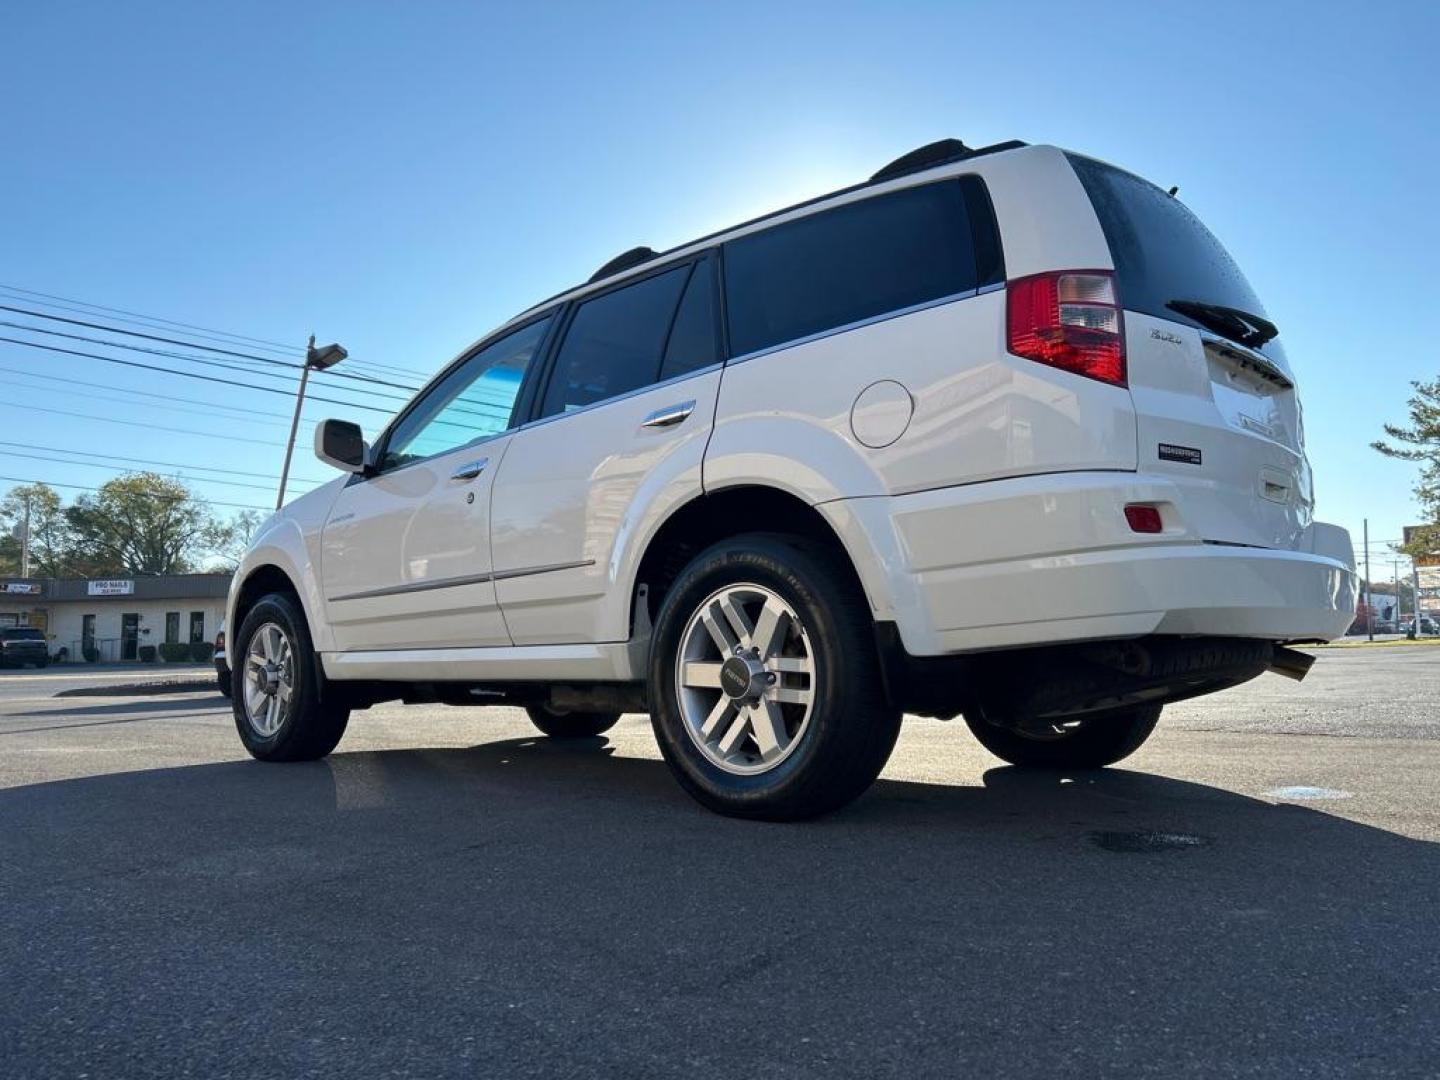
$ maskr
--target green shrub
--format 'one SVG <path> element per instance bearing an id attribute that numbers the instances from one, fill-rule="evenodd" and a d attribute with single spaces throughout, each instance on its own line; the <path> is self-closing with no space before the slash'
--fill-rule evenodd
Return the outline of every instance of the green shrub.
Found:
<path id="1" fill-rule="evenodd" d="M 152 663 L 156 661 L 157 657 L 157 651 L 156 646 L 147 644 L 139 646 L 138 651 L 138 659 L 143 663 Z"/>
<path id="2" fill-rule="evenodd" d="M 167 663 L 183 662 L 189 659 L 190 653 L 190 647 L 187 643 L 173 642 L 167 642 L 159 645 L 159 656 Z"/>
<path id="3" fill-rule="evenodd" d="M 210 642 L 190 642 L 189 649 L 189 660 L 199 663 L 208 661 L 212 658 L 214 651 L 213 646 Z"/>

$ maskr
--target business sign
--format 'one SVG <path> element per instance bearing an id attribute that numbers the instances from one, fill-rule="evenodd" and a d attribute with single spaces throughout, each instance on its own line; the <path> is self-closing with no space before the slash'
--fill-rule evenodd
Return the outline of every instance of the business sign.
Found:
<path id="1" fill-rule="evenodd" d="M 39 583 L 18 582 L 7 582 L 4 589 L 7 594 L 30 595 L 40 595 L 41 591 L 41 587 Z"/>
<path id="2" fill-rule="evenodd" d="M 109 596 L 130 595 L 134 593 L 134 580 L 92 580 L 87 583 L 87 593 L 91 596 Z"/>
<path id="3" fill-rule="evenodd" d="M 1416 575 L 1419 592 L 1419 604 L 1421 611 L 1427 614 L 1440 614 L 1440 565 L 1430 565 L 1420 564 L 1416 570 Z"/>

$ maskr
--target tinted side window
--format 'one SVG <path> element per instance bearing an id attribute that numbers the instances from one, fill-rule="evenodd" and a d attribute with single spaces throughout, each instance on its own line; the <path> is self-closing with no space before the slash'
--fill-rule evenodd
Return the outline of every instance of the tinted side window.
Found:
<path id="1" fill-rule="evenodd" d="M 661 381 L 707 367 L 719 361 L 719 351 L 716 337 L 714 259 L 705 259 L 695 266 L 677 312 L 666 348 L 659 377 Z"/>
<path id="2" fill-rule="evenodd" d="M 390 433 L 381 467 L 386 469 L 456 449 L 476 440 L 503 432 L 511 426 L 511 416 L 526 370 L 534 358 L 551 320 L 548 316 L 511 333 L 475 353 L 444 377 Z"/>
<path id="3" fill-rule="evenodd" d="M 540 415 L 549 416 L 571 411 L 653 383 L 660 369 L 662 354 L 680 296 L 692 269 L 686 265 L 610 292 L 579 304 L 560 348 Z"/>
<path id="4" fill-rule="evenodd" d="M 725 279 L 731 355 L 740 355 L 922 303 L 976 289 L 978 276 L 961 182 L 950 180 L 869 198 L 738 239 L 725 245 Z"/>

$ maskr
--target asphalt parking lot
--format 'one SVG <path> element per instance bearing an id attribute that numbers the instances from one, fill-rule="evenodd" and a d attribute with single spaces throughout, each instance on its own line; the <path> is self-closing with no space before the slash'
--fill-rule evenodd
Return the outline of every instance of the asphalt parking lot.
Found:
<path id="1" fill-rule="evenodd" d="M 909 722 L 886 775 L 860 803 L 821 822 L 785 826 L 728 821 L 699 809 L 670 780 L 643 718 L 628 718 L 607 737 L 569 746 L 545 741 L 514 711 L 385 706 L 356 716 L 339 751 L 324 763 L 267 767 L 243 757 L 223 700 L 206 693 L 153 698 L 50 698 L 56 683 L 7 684 L 0 693 L 0 1074 L 7 1077 L 890 1076 L 1432 1076 L 1440 1064 L 1440 648 L 1327 650 L 1304 685 L 1271 677 L 1170 711 L 1155 738 L 1119 769 L 1070 776 L 1026 775 L 986 755 L 959 723 Z"/>

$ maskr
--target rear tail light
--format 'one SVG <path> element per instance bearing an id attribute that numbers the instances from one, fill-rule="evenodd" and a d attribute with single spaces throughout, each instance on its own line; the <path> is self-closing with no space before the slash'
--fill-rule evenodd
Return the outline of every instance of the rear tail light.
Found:
<path id="1" fill-rule="evenodd" d="M 1124 514 L 1128 523 L 1133 531 L 1137 533 L 1161 533 L 1163 529 L 1162 517 L 1159 509 L 1155 506 L 1140 504 L 1129 504 L 1124 507 Z"/>
<path id="2" fill-rule="evenodd" d="M 1113 274 L 1108 270 L 1052 272 L 1014 280 L 1007 283 L 1007 348 L 1012 354 L 1118 386 L 1127 385 L 1122 315 L 1116 295 Z"/>
<path id="3" fill-rule="evenodd" d="M 225 648 L 225 632 L 222 630 L 217 633 L 214 643 L 214 647 L 216 651 L 223 651 Z"/>

